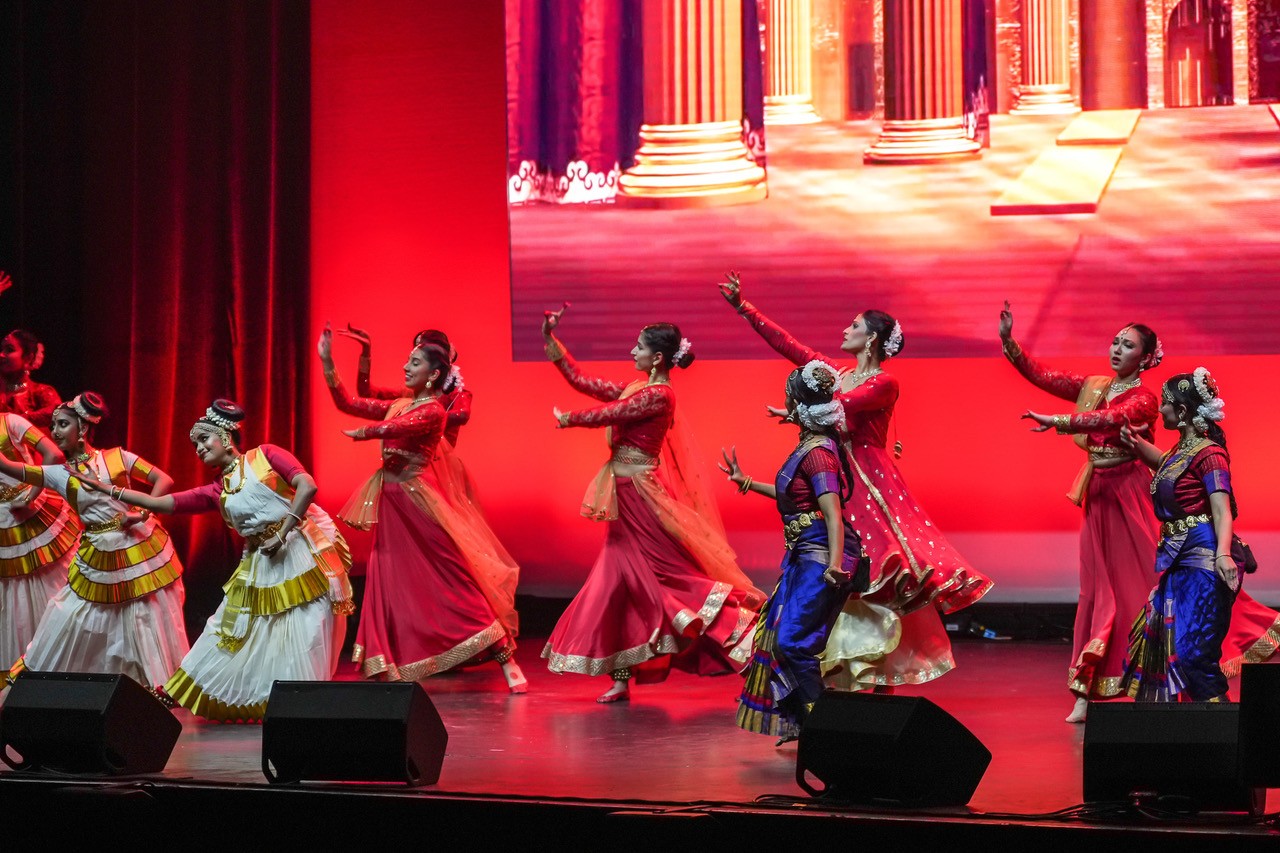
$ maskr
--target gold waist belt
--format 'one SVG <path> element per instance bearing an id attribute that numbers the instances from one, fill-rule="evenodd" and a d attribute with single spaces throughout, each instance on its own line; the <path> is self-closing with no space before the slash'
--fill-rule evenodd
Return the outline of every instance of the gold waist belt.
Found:
<path id="1" fill-rule="evenodd" d="M 1135 458 L 1131 451 L 1119 447 L 1107 446 L 1088 446 L 1088 452 L 1092 458 L 1096 460 L 1111 459 L 1131 459 Z"/>
<path id="2" fill-rule="evenodd" d="M 0 487 L 0 503 L 7 503 L 17 498 L 27 490 L 28 484 L 16 484 L 18 485 Z"/>
<path id="3" fill-rule="evenodd" d="M 1209 514 L 1198 514 L 1166 522 L 1161 525 L 1161 537 L 1165 538 L 1185 533 L 1201 523 L 1211 522 L 1213 517 Z"/>
<path id="4" fill-rule="evenodd" d="M 799 514 L 784 523 L 784 540 L 787 548 L 791 549 L 804 530 L 810 527 L 816 522 L 824 518 L 822 511 L 813 511 Z"/>
<path id="5" fill-rule="evenodd" d="M 261 532 L 254 534 L 249 534 L 244 537 L 251 548 L 255 550 L 259 548 L 267 541 L 276 535 L 283 526 L 284 520 L 280 520 L 267 525 Z"/>
<path id="6" fill-rule="evenodd" d="M 124 517 L 123 515 L 118 515 L 106 521 L 94 523 L 85 523 L 83 526 L 84 532 L 96 534 L 121 529 Z"/>
<path id="7" fill-rule="evenodd" d="M 621 446 L 613 450 L 611 461 L 615 463 L 640 466 L 657 466 L 660 461 L 658 457 L 649 456 L 637 448 L 628 446 Z"/>

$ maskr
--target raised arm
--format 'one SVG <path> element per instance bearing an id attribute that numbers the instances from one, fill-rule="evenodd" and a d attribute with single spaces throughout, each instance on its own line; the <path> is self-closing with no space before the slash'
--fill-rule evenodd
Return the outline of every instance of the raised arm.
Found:
<path id="1" fill-rule="evenodd" d="M 322 364 L 325 381 L 337 408 L 344 413 L 372 420 L 378 420 L 384 417 L 391 407 L 391 401 L 349 395 L 336 371 L 332 356 L 332 329 L 327 323 L 316 346 Z"/>
<path id="2" fill-rule="evenodd" d="M 616 401 L 626 388 L 626 384 L 584 374 L 574 359 L 554 335 L 548 335 L 546 346 L 547 357 L 553 362 L 571 386 L 580 392 L 602 401 Z"/>
<path id="3" fill-rule="evenodd" d="M 629 397 L 592 408 L 562 413 L 559 419 L 561 427 L 598 427 L 622 424 L 655 416 L 670 411 L 673 402 L 669 390 L 669 386 L 655 385 L 644 387 Z"/>
<path id="4" fill-rule="evenodd" d="M 742 298 L 740 281 L 737 273 L 730 272 L 719 286 L 722 294 L 726 300 L 775 351 L 796 365 L 802 366 L 815 359 L 831 361 L 817 351 L 802 344 L 784 329 L 772 321 L 750 303 Z"/>
<path id="5" fill-rule="evenodd" d="M 469 390 L 464 389 L 453 395 L 446 407 L 447 418 L 446 427 L 462 426 L 469 422 L 471 415 L 472 400 L 473 396 Z"/>
<path id="6" fill-rule="evenodd" d="M 1002 351 L 1011 364 L 1030 382 L 1045 391 L 1058 397 L 1074 402 L 1079 396 L 1085 381 L 1084 376 L 1046 368 L 1026 353 L 1012 335 L 1014 321 L 1012 307 L 1006 300 L 1000 313 L 998 332 L 1002 342 Z"/>

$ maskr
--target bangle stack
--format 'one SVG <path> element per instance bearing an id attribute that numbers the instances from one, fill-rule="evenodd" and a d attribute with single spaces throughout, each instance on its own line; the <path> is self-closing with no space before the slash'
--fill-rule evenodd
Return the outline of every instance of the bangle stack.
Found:
<path id="1" fill-rule="evenodd" d="M 287 511 L 286 515 L 293 518 L 300 526 L 304 520 L 302 516 L 292 511 Z"/>
<path id="2" fill-rule="evenodd" d="M 112 499 L 116 500 L 120 500 L 125 490 L 124 487 L 115 486 L 110 489 L 109 494 Z"/>
<path id="3" fill-rule="evenodd" d="M 1053 424 L 1058 434 L 1069 434 L 1070 430 L 1070 415 L 1055 415 L 1053 418 Z"/>
<path id="4" fill-rule="evenodd" d="M 747 476 L 743 482 L 738 486 L 738 493 L 745 495 L 750 491 L 753 481 L 752 477 Z"/>

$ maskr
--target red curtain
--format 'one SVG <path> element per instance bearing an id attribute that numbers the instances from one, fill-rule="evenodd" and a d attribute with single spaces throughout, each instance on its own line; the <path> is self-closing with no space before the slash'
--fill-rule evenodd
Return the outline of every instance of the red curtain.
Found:
<path id="1" fill-rule="evenodd" d="M 33 326 L 46 342 L 50 364 L 40 377 L 68 396 L 87 387 L 102 392 L 113 411 L 98 444 L 120 443 L 166 469 L 182 488 L 207 482 L 212 475 L 192 454 L 187 430 L 214 397 L 231 396 L 247 410 L 246 445 L 274 441 L 308 457 L 307 432 L 302 426 L 310 337 L 307 325 L 309 229 L 309 18 L 306 0 L 174 3 L 169 0 L 99 0 L 94 3 L 24 0 L 2 6 L 0 28 L 16 34 L 17 94 L 3 144 L 15 151 L 13 230 L 0 261 L 17 283 L 0 300 L 8 321 Z M 219 518 L 172 523 L 188 568 L 188 627 L 196 631 L 211 610 L 238 552 Z"/>

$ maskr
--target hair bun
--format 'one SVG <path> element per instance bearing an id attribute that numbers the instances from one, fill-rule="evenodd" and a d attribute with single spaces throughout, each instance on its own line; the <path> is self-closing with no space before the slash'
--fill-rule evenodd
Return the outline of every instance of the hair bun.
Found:
<path id="1" fill-rule="evenodd" d="M 244 410 L 234 401 L 224 398 L 220 398 L 213 401 L 209 408 L 214 413 L 237 424 L 242 423 L 246 417 Z"/>
<path id="2" fill-rule="evenodd" d="M 81 393 L 78 397 L 80 405 L 92 416 L 97 418 L 106 417 L 109 413 L 108 408 L 102 396 L 96 392 L 89 390 Z"/>

